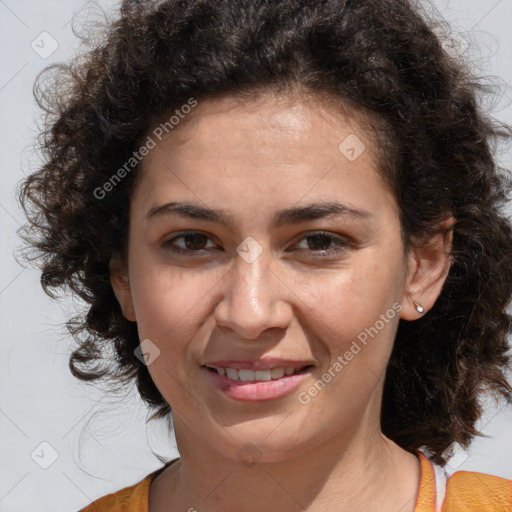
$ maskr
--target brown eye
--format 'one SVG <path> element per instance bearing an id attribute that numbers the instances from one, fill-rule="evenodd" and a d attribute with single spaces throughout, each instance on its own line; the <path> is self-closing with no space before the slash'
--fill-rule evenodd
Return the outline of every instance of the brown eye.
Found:
<path id="1" fill-rule="evenodd" d="M 321 232 L 305 235 L 296 246 L 290 250 L 308 253 L 315 257 L 329 257 L 345 251 L 351 247 L 351 243 L 345 239 L 327 232 Z"/>
<path id="2" fill-rule="evenodd" d="M 207 243 L 208 239 L 205 235 L 197 234 L 192 234 L 190 235 L 185 235 L 182 237 L 185 243 L 186 249 L 194 251 L 204 249 Z"/>
<path id="3" fill-rule="evenodd" d="M 332 238 L 325 235 L 312 235 L 305 238 L 308 240 L 308 248 L 312 250 L 328 250 L 333 240 Z"/>
<path id="4" fill-rule="evenodd" d="M 163 243 L 162 247 L 171 252 L 184 253 L 190 253 L 206 251 L 216 247 L 214 243 L 208 247 L 208 243 L 212 241 L 208 236 L 200 233 L 193 232 L 191 233 L 183 233 Z"/>

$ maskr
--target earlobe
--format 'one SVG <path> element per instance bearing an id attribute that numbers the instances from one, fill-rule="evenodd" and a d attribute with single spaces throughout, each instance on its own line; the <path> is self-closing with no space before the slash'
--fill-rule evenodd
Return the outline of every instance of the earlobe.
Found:
<path id="1" fill-rule="evenodd" d="M 135 311 L 134 307 L 131 287 L 126 264 L 117 258 L 113 257 L 110 261 L 109 267 L 110 271 L 110 281 L 115 295 L 119 303 L 124 316 L 128 321 L 136 321 Z"/>
<path id="2" fill-rule="evenodd" d="M 428 239 L 416 244 L 410 251 L 409 258 L 409 272 L 406 283 L 404 296 L 402 301 L 403 307 L 400 317 L 405 320 L 417 320 L 426 314 L 434 305 L 441 292 L 449 271 L 451 263 L 451 253 L 454 219 L 451 218 L 442 222 L 438 233 Z"/>

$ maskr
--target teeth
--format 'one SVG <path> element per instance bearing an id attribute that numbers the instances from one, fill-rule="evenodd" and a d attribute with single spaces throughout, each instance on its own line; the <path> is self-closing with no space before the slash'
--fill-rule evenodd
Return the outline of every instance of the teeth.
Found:
<path id="1" fill-rule="evenodd" d="M 255 371 L 255 380 L 262 381 L 267 381 L 271 380 L 271 371 L 272 370 L 269 369 L 265 370 L 259 370 Z"/>
<path id="2" fill-rule="evenodd" d="M 285 373 L 285 369 L 283 368 L 272 368 L 271 371 L 271 378 L 273 379 L 277 379 L 283 377 Z"/>
<path id="3" fill-rule="evenodd" d="M 253 381 L 268 381 L 278 379 L 284 376 L 289 376 L 300 370 L 300 368 L 275 368 L 263 370 L 240 369 L 216 367 L 215 369 L 220 375 L 224 375 L 233 380 L 239 380 L 248 382 Z"/>
<path id="4" fill-rule="evenodd" d="M 225 370 L 227 377 L 233 380 L 238 380 L 239 378 L 239 374 L 238 370 L 231 368 L 226 368 Z"/>
<path id="5" fill-rule="evenodd" d="M 245 381 L 251 381 L 255 380 L 255 370 L 241 369 L 238 372 L 240 380 Z"/>

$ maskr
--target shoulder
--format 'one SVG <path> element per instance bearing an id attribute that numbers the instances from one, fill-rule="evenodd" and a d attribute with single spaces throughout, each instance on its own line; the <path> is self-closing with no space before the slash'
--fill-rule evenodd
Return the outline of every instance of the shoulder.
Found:
<path id="1" fill-rule="evenodd" d="M 447 479 L 446 492 L 442 510 L 444 512 L 468 512 L 472 511 L 485 512 L 512 512 L 512 481 L 504 478 L 483 473 L 466 471 L 457 471 Z"/>
<path id="2" fill-rule="evenodd" d="M 162 467 L 151 473 L 134 485 L 124 488 L 114 493 L 105 496 L 96 500 L 92 503 L 78 512 L 149 512 L 149 492 L 152 481 L 170 465 L 180 460 L 179 457 L 168 462 Z"/>
<path id="3" fill-rule="evenodd" d="M 421 464 L 421 476 L 420 487 L 414 512 L 432 512 L 437 509 L 446 512 L 512 512 L 512 480 L 478 472 L 464 471 L 457 471 L 447 478 L 445 468 L 437 465 L 422 450 L 418 452 Z"/>
<path id="4" fill-rule="evenodd" d="M 153 474 L 150 474 L 135 485 L 121 489 L 121 490 L 98 499 L 86 507 L 78 512 L 148 512 L 148 499 L 149 489 Z"/>

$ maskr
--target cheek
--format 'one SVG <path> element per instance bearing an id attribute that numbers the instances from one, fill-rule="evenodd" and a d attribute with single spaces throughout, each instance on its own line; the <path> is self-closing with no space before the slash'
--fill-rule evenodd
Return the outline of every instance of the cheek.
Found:
<path id="1" fill-rule="evenodd" d="M 391 352 L 401 309 L 399 301 L 399 287 L 395 285 L 399 278 L 388 266 L 388 274 L 377 266 L 368 265 L 360 269 L 354 268 L 324 282 L 316 281 L 309 288 L 307 307 L 310 323 L 321 342 L 313 345 L 314 356 L 323 355 L 322 372 L 311 386 L 303 390 L 298 403 L 311 405 L 318 414 L 324 414 L 329 424 L 334 424 L 341 417 L 358 417 L 381 383 Z"/>
<path id="2" fill-rule="evenodd" d="M 140 336 L 154 340 L 157 345 L 162 344 L 169 345 L 169 340 L 173 340 L 172 347 L 184 346 L 188 342 L 187 330 L 197 323 L 199 317 L 205 314 L 205 310 L 208 306 L 208 295 L 221 275 L 215 272 L 196 272 L 184 271 L 163 265 L 148 265 L 143 271 L 135 273 L 133 291 L 134 304 Z"/>
<path id="3" fill-rule="evenodd" d="M 140 340 L 149 340 L 156 346 L 155 350 L 158 355 L 148 366 L 148 370 L 154 383 L 168 403 L 172 403 L 174 408 L 181 409 L 186 406 L 182 399 L 193 391 L 194 382 L 189 382 L 188 375 L 195 363 L 194 352 L 200 352 L 201 339 L 206 339 L 208 330 L 212 328 L 212 323 L 204 324 L 205 319 L 212 307 L 209 303 L 209 294 L 219 279 L 214 273 L 200 272 L 195 273 L 182 271 L 163 266 L 155 266 L 151 269 L 136 274 L 133 292 L 136 316 Z M 201 333 L 201 328 L 205 329 L 205 337 Z M 184 386 L 187 381 L 186 392 Z"/>
<path id="4" fill-rule="evenodd" d="M 333 340 L 339 340 L 340 344 L 345 344 L 347 339 L 354 339 L 367 328 L 372 327 L 382 314 L 389 312 L 389 316 L 394 318 L 395 314 L 392 305 L 400 301 L 402 276 L 399 265 L 384 264 L 384 257 L 376 258 L 363 258 L 355 264 L 336 272 L 330 273 L 321 278 L 303 279 L 297 288 L 301 291 L 301 298 L 307 307 L 302 309 L 312 318 L 317 318 L 327 329 Z"/>

